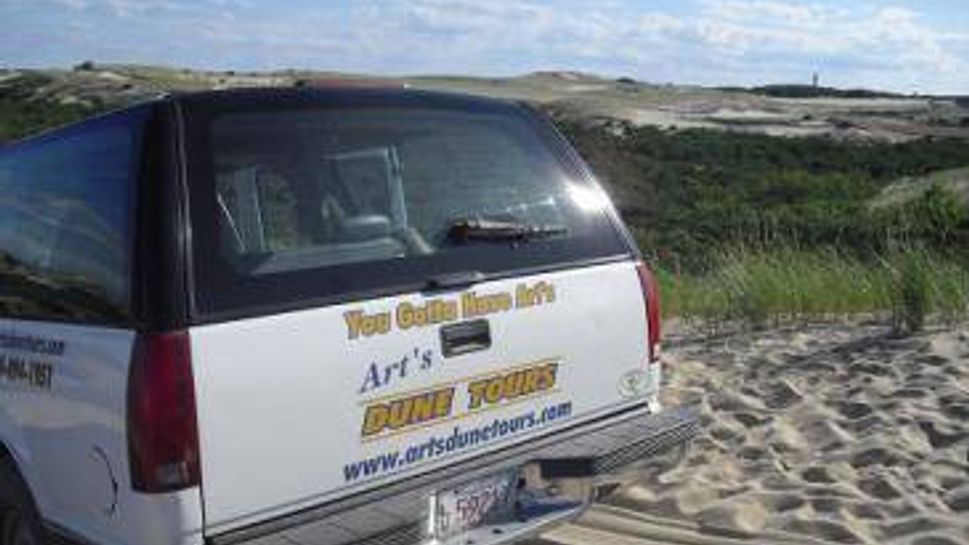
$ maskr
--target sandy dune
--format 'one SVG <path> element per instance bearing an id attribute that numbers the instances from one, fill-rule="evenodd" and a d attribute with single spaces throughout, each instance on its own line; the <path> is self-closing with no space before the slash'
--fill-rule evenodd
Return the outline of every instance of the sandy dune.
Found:
<path id="1" fill-rule="evenodd" d="M 668 403 L 698 403 L 706 428 L 681 462 L 664 472 L 642 470 L 638 483 L 624 488 L 577 522 L 544 535 L 544 539 L 570 545 L 614 545 L 776 543 L 846 543 L 924 545 L 969 544 L 969 331 L 941 330 L 910 338 L 894 338 L 886 328 L 871 326 L 813 326 L 783 331 L 713 337 L 674 335 L 667 352 L 669 374 Z"/>
<path id="2" fill-rule="evenodd" d="M 288 70 L 269 72 L 201 71 L 163 67 L 99 63 L 73 70 L 0 70 L 0 93 L 12 88 L 16 95 L 27 91 L 32 97 L 66 103 L 92 103 L 121 104 L 147 99 L 169 91 L 184 91 L 238 87 L 286 86 L 310 86 L 368 82 L 379 85 L 403 85 L 419 89 L 453 91 L 529 101 L 582 120 L 624 120 L 636 125 L 684 128 L 707 128 L 783 136 L 829 135 L 835 138 L 853 140 L 906 141 L 926 136 L 969 138 L 969 105 L 952 97 L 844 98 L 817 98 L 803 99 L 773 98 L 743 91 L 649 83 L 564 71 L 549 71 L 499 78 L 444 75 L 403 77 Z"/>

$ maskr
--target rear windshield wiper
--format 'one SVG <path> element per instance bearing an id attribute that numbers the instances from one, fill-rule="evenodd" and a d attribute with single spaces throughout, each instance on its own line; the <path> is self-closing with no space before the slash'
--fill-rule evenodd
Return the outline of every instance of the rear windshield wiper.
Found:
<path id="1" fill-rule="evenodd" d="M 450 240 L 460 243 L 476 240 L 483 241 L 524 241 L 535 238 L 559 235 L 568 233 L 568 229 L 564 226 L 551 224 L 552 225 L 533 224 L 511 221 L 504 221 L 475 218 L 462 218 L 452 222 L 448 229 L 447 235 Z"/>

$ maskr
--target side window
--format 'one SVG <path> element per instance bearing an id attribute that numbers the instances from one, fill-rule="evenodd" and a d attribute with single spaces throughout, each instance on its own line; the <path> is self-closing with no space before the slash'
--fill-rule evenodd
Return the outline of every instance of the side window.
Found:
<path id="1" fill-rule="evenodd" d="M 104 121 L 90 128 L 26 145 L 0 155 L 0 316 L 78 321 L 122 322 L 130 315 L 132 219 L 138 133 L 129 125 L 133 120 L 118 118 Z"/>

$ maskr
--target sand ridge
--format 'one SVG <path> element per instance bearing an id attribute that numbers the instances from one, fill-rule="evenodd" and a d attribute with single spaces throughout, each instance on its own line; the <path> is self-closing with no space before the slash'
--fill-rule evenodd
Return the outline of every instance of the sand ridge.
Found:
<path id="1" fill-rule="evenodd" d="M 610 542 L 615 544 L 846 543 L 917 545 L 969 545 L 969 330 L 948 329 L 900 339 L 881 326 L 817 325 L 765 332 L 731 334 L 713 338 L 684 332 L 668 338 L 666 404 L 695 403 L 702 416 L 704 430 L 681 461 L 665 470 L 642 468 L 635 484 L 626 486 L 574 524 L 553 531 L 544 538 L 569 545 Z"/>
<path id="2" fill-rule="evenodd" d="M 242 87 L 356 85 L 401 86 L 420 89 L 470 93 L 498 98 L 524 100 L 587 122 L 605 124 L 617 121 L 668 128 L 700 127 L 737 132 L 789 136 L 826 135 L 843 140 L 901 142 L 927 137 L 969 138 L 969 106 L 962 97 L 898 96 L 891 98 L 842 98 L 828 97 L 794 98 L 770 97 L 751 90 L 706 88 L 687 85 L 660 84 L 567 71 L 541 71 L 510 77 L 481 77 L 454 75 L 393 76 L 325 71 L 285 70 L 266 72 L 218 71 L 124 64 L 83 63 L 72 69 L 0 69 L 0 91 L 61 103 L 122 105 L 145 100 L 170 92 Z"/>

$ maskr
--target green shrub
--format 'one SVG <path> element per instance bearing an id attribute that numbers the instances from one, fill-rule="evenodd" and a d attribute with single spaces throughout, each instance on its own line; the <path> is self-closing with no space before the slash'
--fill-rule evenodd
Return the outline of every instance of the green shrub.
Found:
<path id="1" fill-rule="evenodd" d="M 559 115 L 557 122 L 606 183 L 627 223 L 635 229 L 644 250 L 674 257 L 678 265 L 696 273 L 707 272 L 709 263 L 725 246 L 774 244 L 778 241 L 793 241 L 800 249 L 834 247 L 863 256 L 885 252 L 895 239 L 924 243 L 938 250 L 958 245 L 969 249 L 969 215 L 950 192 L 937 187 L 899 212 L 869 211 L 869 202 L 886 186 L 902 177 L 919 176 L 939 170 L 969 166 L 969 141 L 957 139 L 923 139 L 900 143 L 874 142 L 845 142 L 823 137 L 787 138 L 699 129 L 669 130 L 613 122 L 608 127 Z M 741 301 L 753 296 L 748 290 L 737 294 Z"/>

